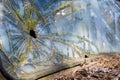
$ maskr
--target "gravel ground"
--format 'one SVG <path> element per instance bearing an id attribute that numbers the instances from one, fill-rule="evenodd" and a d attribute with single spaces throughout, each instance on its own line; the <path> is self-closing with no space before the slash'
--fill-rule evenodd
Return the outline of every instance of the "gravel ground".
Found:
<path id="1" fill-rule="evenodd" d="M 65 70 L 59 72 L 44 78 L 40 79 L 41 80 L 120 80 L 120 55 L 119 53 L 115 53 L 109 54 L 107 53 L 103 54 L 103 52 L 100 56 L 93 59 L 91 59 L 87 61 L 83 65 L 77 66 L 76 67 Z"/>

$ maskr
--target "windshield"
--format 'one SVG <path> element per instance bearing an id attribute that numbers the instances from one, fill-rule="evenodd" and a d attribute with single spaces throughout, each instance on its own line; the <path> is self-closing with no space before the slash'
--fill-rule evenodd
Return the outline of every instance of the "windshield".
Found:
<path id="1" fill-rule="evenodd" d="M 62 69 L 68 67 L 72 64 L 73 67 L 74 63 L 78 61 L 79 59 L 84 58 L 84 55 L 96 55 L 102 53 L 115 52 L 119 52 L 120 50 L 119 45 L 120 47 L 120 26 L 119 28 L 120 22 L 120 12 L 119 3 L 114 0 L 1 0 L 0 5 L 0 48 L 2 51 L 1 53 L 3 62 L 6 61 L 8 62 L 3 64 L 3 65 L 8 72 L 13 76 L 20 79 L 21 78 L 25 79 L 28 78 L 32 78 L 34 79 L 48 74 L 54 72 L 54 69 L 52 72 L 53 66 L 56 72 L 57 71 L 61 69 L 60 67 L 61 65 Z M 35 75 L 29 76 L 29 74 L 33 74 Z M 6 59 L 8 60 L 3 60 Z"/>

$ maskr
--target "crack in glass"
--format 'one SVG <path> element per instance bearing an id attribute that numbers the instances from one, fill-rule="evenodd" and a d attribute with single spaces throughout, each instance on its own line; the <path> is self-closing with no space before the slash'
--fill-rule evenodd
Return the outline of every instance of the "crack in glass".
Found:
<path id="1" fill-rule="evenodd" d="M 94 56 L 95 55 L 99 55 L 96 53 L 105 52 L 110 52 L 119 51 L 119 47 L 118 49 L 120 39 L 119 38 L 119 17 L 120 13 L 119 12 L 120 8 L 117 6 L 119 5 L 115 3 L 115 0 L 42 0 L 44 1 L 38 0 L 2 0 L 0 3 L 0 58 L 2 63 L 1 63 L 4 67 L 5 71 L 11 76 L 16 79 L 36 79 L 38 78 L 54 72 L 62 69 L 80 64 L 80 59 L 82 59 Z M 76 63 L 78 64 L 73 64 Z"/>

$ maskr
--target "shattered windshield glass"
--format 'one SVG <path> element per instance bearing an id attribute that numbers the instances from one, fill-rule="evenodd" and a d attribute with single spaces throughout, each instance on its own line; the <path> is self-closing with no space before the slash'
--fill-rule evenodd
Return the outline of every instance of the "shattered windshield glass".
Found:
<path id="1" fill-rule="evenodd" d="M 120 26 L 119 28 L 120 22 L 120 6 L 119 8 L 120 3 L 118 1 L 112 0 L 0 0 L 0 63 L 4 69 L 7 74 L 8 75 L 15 79 L 35 79 L 41 77 L 59 70 L 79 64 L 80 60 L 86 56 L 83 55 L 87 55 L 91 57 L 100 53 L 105 52 L 119 52 L 120 50 Z"/>

